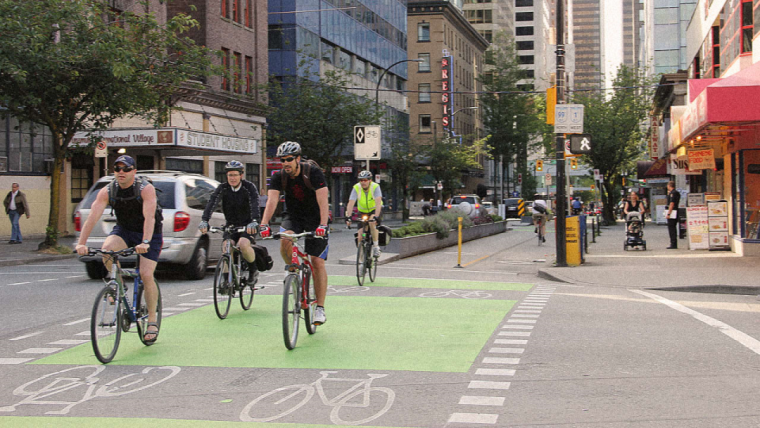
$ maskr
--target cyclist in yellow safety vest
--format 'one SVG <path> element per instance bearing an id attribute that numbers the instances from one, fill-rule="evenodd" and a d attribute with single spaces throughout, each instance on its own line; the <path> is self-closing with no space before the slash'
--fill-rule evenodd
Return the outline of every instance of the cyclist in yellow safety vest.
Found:
<path id="1" fill-rule="evenodd" d="M 359 183 L 355 184 L 349 197 L 349 201 L 346 210 L 346 222 L 348 227 L 350 227 L 354 204 L 356 204 L 359 212 L 359 230 L 363 229 L 363 223 L 362 218 L 367 216 L 373 242 L 373 257 L 379 257 L 380 253 L 378 232 L 377 228 L 380 224 L 380 219 L 382 207 L 382 193 L 379 185 L 371 180 L 372 176 L 372 172 L 364 170 L 358 174 Z M 358 233 L 357 237 L 358 245 L 361 245 L 362 233 Z"/>

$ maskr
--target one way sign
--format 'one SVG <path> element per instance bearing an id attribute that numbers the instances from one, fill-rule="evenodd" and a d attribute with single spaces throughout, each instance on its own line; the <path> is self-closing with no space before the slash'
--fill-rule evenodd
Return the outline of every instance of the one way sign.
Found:
<path id="1" fill-rule="evenodd" d="M 570 134 L 570 152 L 573 154 L 588 154 L 592 152 L 591 138 L 591 134 Z"/>

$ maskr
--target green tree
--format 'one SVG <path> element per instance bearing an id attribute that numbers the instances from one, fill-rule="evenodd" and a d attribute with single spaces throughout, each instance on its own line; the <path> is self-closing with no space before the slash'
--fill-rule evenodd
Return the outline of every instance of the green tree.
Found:
<path id="1" fill-rule="evenodd" d="M 44 247 L 57 246 L 58 225 L 61 214 L 59 195 L 62 168 L 66 157 L 70 155 L 70 142 L 77 131 L 105 129 L 118 118 L 139 116 L 158 124 L 164 124 L 172 107 L 173 96 L 180 87 L 188 87 L 187 81 L 201 79 L 213 72 L 210 50 L 198 46 L 183 34 L 199 24 L 183 13 L 172 17 L 162 24 L 150 10 L 147 2 L 140 2 L 142 11 L 127 11 L 117 14 L 102 0 L 38 0 L 32 1 L 0 0 L 0 107 L 23 122 L 32 122 L 48 127 L 52 134 L 54 157 L 51 183 L 49 221 Z"/>
<path id="2" fill-rule="evenodd" d="M 304 156 L 317 161 L 324 170 L 343 162 L 342 155 L 353 153 L 353 132 L 354 126 L 380 123 L 383 113 L 373 100 L 364 95 L 358 95 L 348 92 L 345 88 L 351 86 L 348 73 L 340 69 L 324 71 L 319 77 L 308 72 L 308 62 L 317 59 L 310 59 L 301 63 L 299 76 L 270 84 L 270 101 L 273 107 L 268 118 L 267 146 L 276 146 L 285 141 L 295 141 L 301 144 Z"/>
<path id="3" fill-rule="evenodd" d="M 421 180 L 424 175 L 424 171 L 419 168 L 419 161 L 425 150 L 423 145 L 399 139 L 395 140 L 391 143 L 391 158 L 389 162 L 393 175 L 393 181 L 402 194 L 403 206 L 402 220 L 405 221 L 409 218 L 409 210 L 407 206 L 408 197 L 419 187 Z"/>
<path id="4" fill-rule="evenodd" d="M 599 171 L 605 180 L 600 193 L 604 207 L 603 216 L 609 222 L 615 222 L 614 206 L 620 198 L 613 192 L 621 182 L 621 173 L 633 170 L 637 159 L 643 154 L 645 147 L 641 124 L 646 118 L 650 107 L 654 81 L 645 77 L 643 72 L 624 66 L 620 66 L 613 84 L 615 89 L 610 96 L 602 91 L 581 93 L 572 97 L 572 102 L 584 105 L 584 132 L 592 136 L 592 154 L 582 156 L 581 161 Z"/>
<path id="5" fill-rule="evenodd" d="M 452 196 L 461 185 L 460 177 L 461 179 L 462 172 L 470 168 L 480 168 L 478 157 L 484 155 L 488 147 L 489 137 L 474 142 L 470 145 L 460 144 L 457 140 L 450 137 L 447 137 L 442 140 L 430 146 L 425 146 L 426 150 L 423 152 L 423 156 L 429 159 L 430 163 L 429 171 L 435 180 L 443 183 L 443 195 L 448 194 Z"/>

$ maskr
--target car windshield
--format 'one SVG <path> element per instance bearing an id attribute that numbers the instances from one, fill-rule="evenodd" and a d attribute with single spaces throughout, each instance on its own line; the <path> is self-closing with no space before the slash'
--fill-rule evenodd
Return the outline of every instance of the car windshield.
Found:
<path id="1" fill-rule="evenodd" d="M 160 206 L 165 209 L 175 209 L 174 186 L 174 181 L 154 181 L 153 184 L 157 191 L 158 201 Z M 106 185 L 111 183 L 111 181 L 97 182 L 94 186 L 81 202 L 79 208 L 82 209 L 90 209 L 92 204 L 95 200 L 99 191 Z"/>
<path id="2" fill-rule="evenodd" d="M 475 198 L 470 196 L 467 196 L 463 197 L 455 197 L 451 199 L 450 203 L 451 205 L 455 205 L 459 204 L 463 202 L 467 202 L 471 204 L 472 204 L 476 203 Z"/>

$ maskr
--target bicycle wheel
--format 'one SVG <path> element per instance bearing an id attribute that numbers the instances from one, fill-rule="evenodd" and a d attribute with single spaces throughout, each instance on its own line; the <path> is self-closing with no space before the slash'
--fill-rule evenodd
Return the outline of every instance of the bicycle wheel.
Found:
<path id="1" fill-rule="evenodd" d="M 146 342 L 144 336 L 147 332 L 149 311 L 147 303 L 144 296 L 144 286 L 141 282 L 141 288 L 138 294 L 138 300 L 137 327 L 139 336 L 142 343 L 147 346 L 152 345 L 155 341 Z M 154 279 L 155 284 L 158 296 L 155 309 L 157 317 L 156 320 L 158 330 L 160 331 L 162 318 L 162 297 L 159 283 Z"/>
<path id="2" fill-rule="evenodd" d="M 310 334 L 316 333 L 317 326 L 313 322 L 317 306 L 316 294 L 311 273 L 307 268 L 303 270 L 304 285 L 302 289 L 305 289 L 307 293 L 307 305 L 304 309 L 304 318 L 307 332 Z"/>
<path id="3" fill-rule="evenodd" d="M 240 279 L 240 286 L 239 297 L 241 306 L 243 310 L 247 310 L 251 307 L 254 296 L 254 284 L 248 282 L 248 277 L 254 273 L 250 272 L 247 267 L 246 269 L 241 270 Z M 244 259 L 242 262 L 244 266 L 248 264 Z"/>
<path id="4" fill-rule="evenodd" d="M 366 264 L 369 275 L 370 282 L 374 282 L 376 278 L 378 259 L 372 255 L 372 248 L 371 250 L 372 245 L 368 243 L 367 249 L 365 249 L 367 260 Z"/>
<path id="5" fill-rule="evenodd" d="M 225 319 L 229 311 L 232 298 L 232 294 L 231 290 L 232 286 L 229 282 L 229 273 L 231 268 L 230 263 L 230 259 L 228 255 L 224 255 L 219 261 L 216 267 L 214 281 L 213 295 L 216 314 L 221 319 Z"/>
<path id="6" fill-rule="evenodd" d="M 364 253 L 365 255 L 365 246 L 363 241 L 357 248 L 356 267 L 356 274 L 359 286 L 363 286 L 366 272 L 365 258 Z"/>
<path id="7" fill-rule="evenodd" d="M 298 329 L 300 317 L 300 286 L 297 275 L 290 274 L 286 277 L 284 282 L 282 316 L 283 336 L 286 348 L 290 350 L 294 349 L 296 345 L 298 334 Z"/>
<path id="8" fill-rule="evenodd" d="M 102 363 L 107 363 L 111 361 L 116 353 L 120 342 L 122 317 L 121 307 L 116 290 L 110 286 L 106 286 L 99 293 L 94 303 L 91 318 L 91 342 L 96 358 Z"/>

